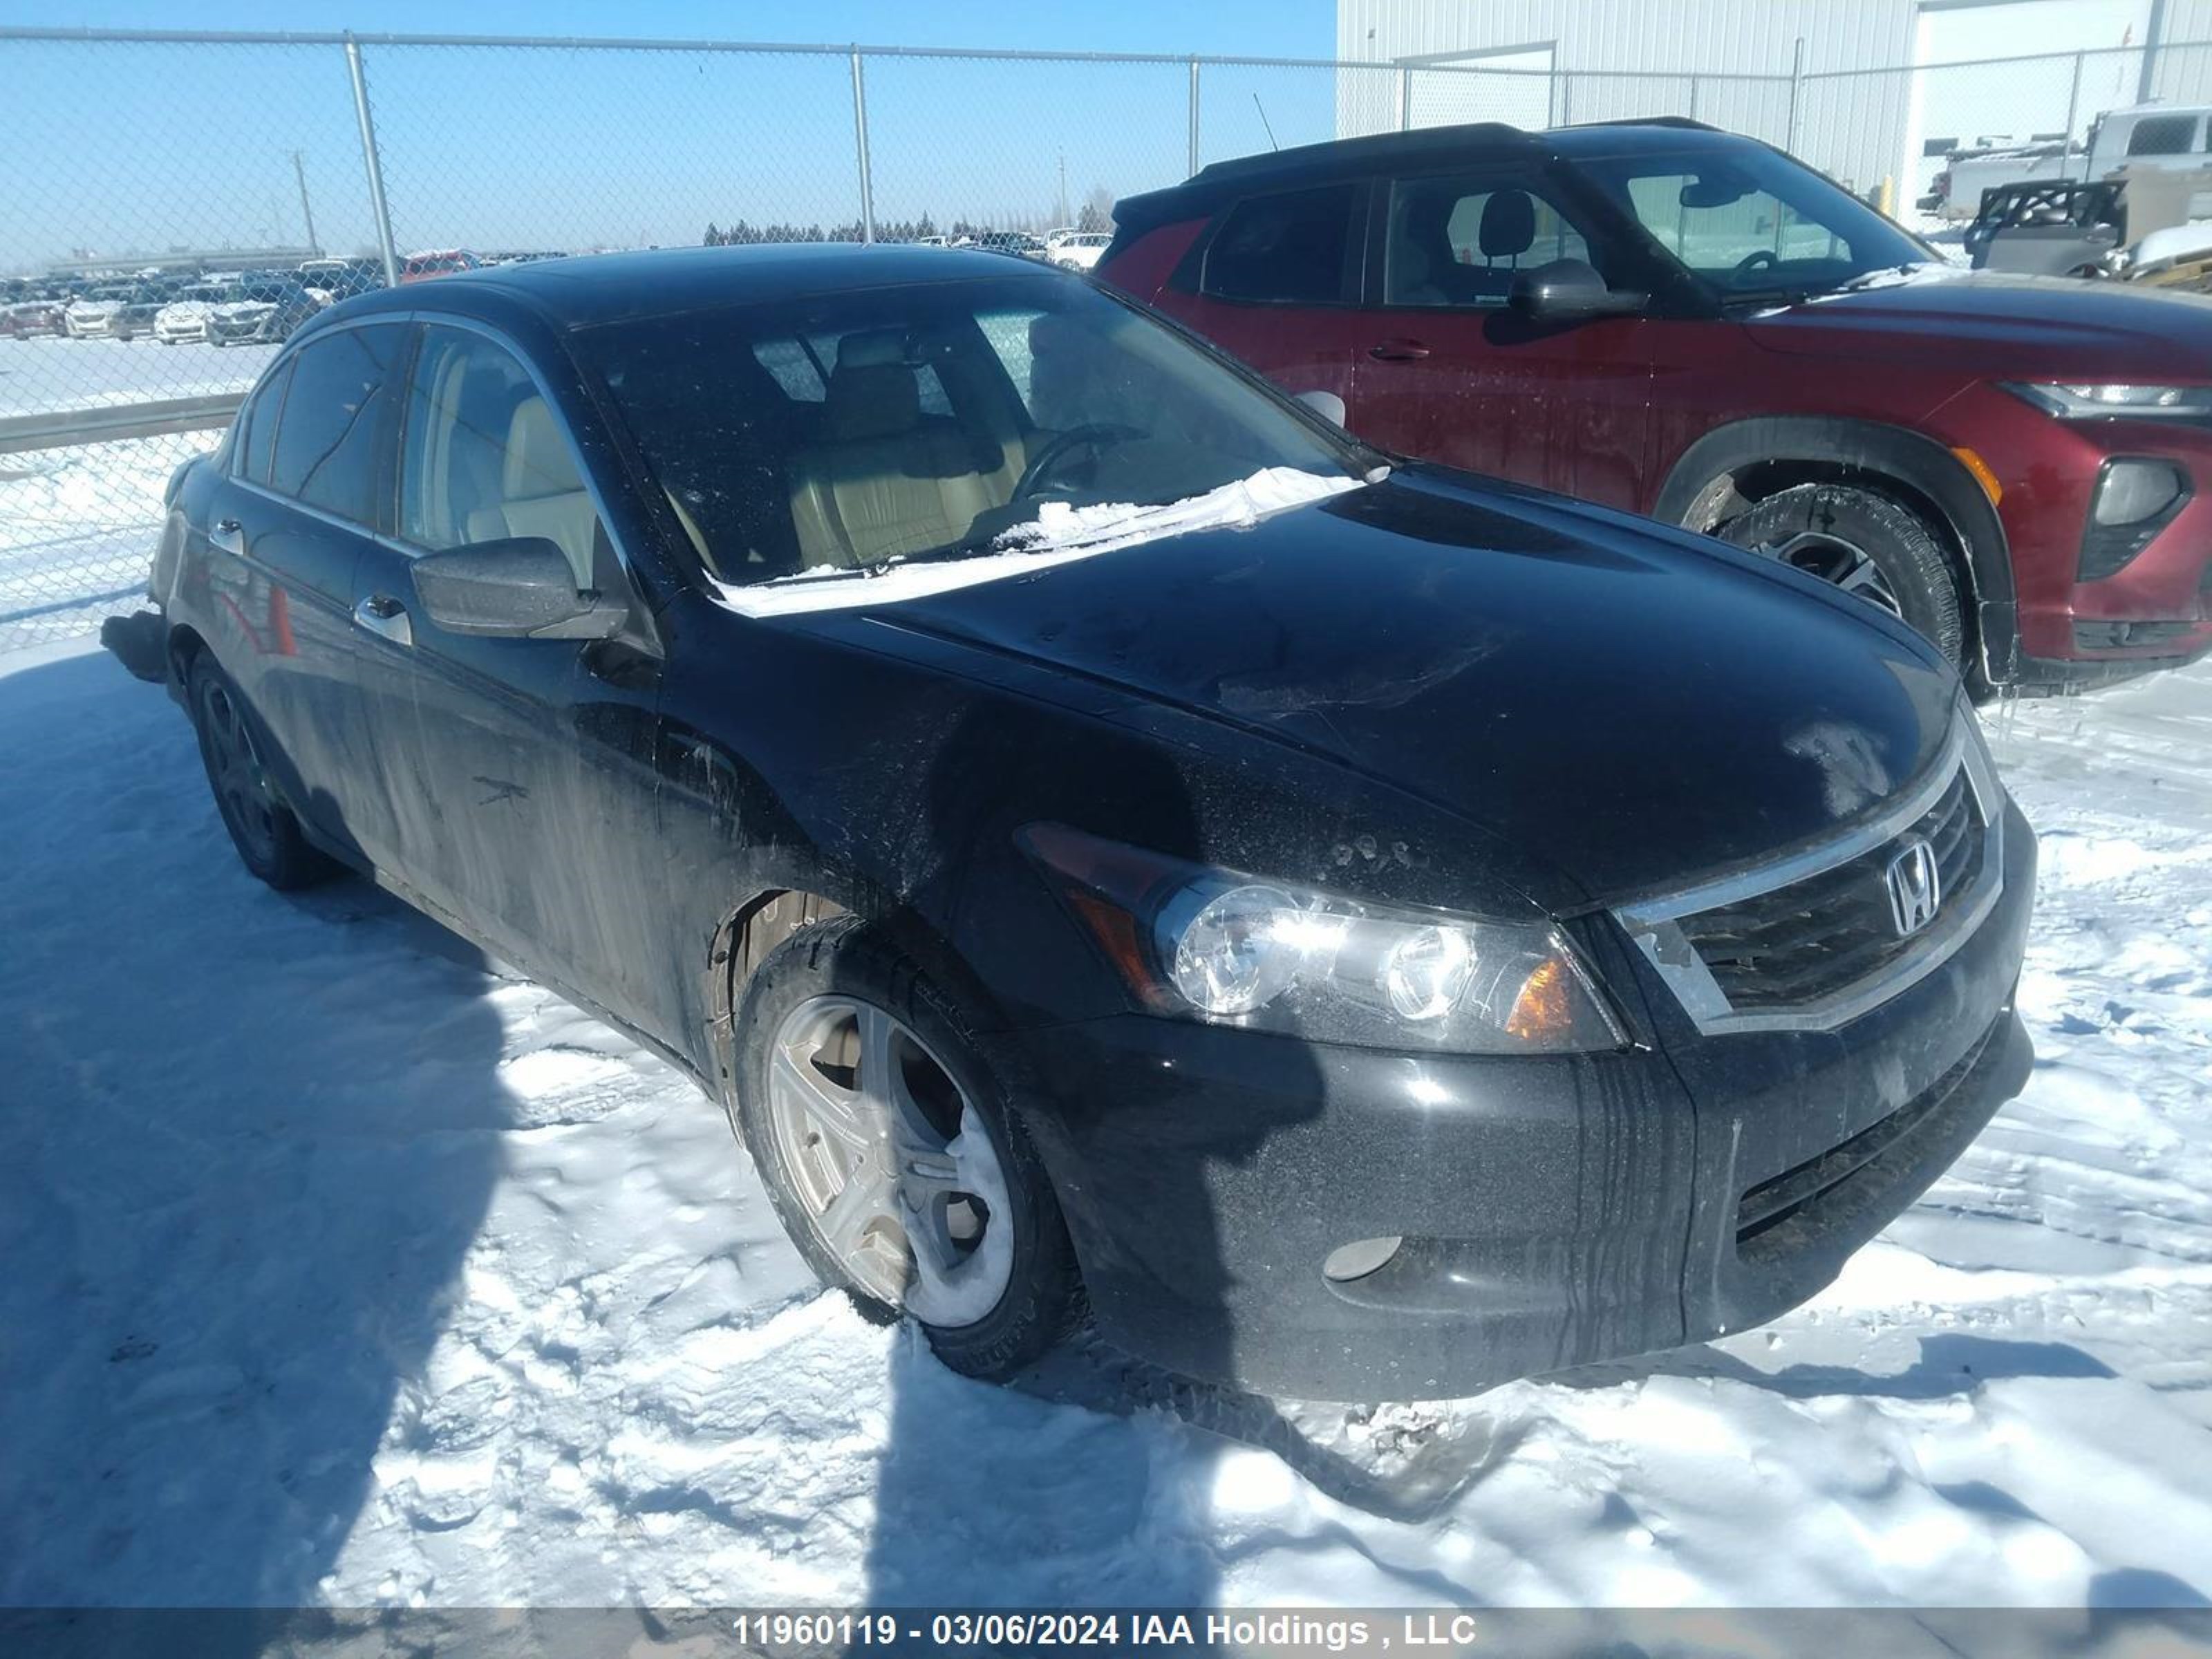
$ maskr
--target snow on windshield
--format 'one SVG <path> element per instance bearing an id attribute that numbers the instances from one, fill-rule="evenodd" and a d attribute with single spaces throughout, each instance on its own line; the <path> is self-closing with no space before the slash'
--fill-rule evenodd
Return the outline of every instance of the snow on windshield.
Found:
<path id="1" fill-rule="evenodd" d="M 749 616 L 769 616 L 878 605 L 919 598 L 1037 570 L 1152 540 L 1198 530 L 1248 528 L 1266 517 L 1362 487 L 1363 480 L 1346 476 L 1322 476 L 1280 466 L 1267 468 L 1196 496 L 1163 505 L 1041 503 L 1036 520 L 1018 525 L 993 540 L 988 551 L 940 562 L 896 562 L 878 570 L 824 565 L 778 582 L 744 585 L 711 583 L 713 597 L 726 607 Z"/>

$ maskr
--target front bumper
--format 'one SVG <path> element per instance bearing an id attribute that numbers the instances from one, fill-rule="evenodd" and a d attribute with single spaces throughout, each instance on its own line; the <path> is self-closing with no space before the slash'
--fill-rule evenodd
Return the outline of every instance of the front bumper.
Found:
<path id="1" fill-rule="evenodd" d="M 1615 984 L 1633 979 L 1652 1006 L 1653 1042 L 1619 1054 L 1545 1058 L 1415 1055 L 1305 1044 L 1294 1039 L 1132 1014 L 1024 1034 L 1023 1066 L 1042 1095 L 1030 1121 L 1070 1222 L 1096 1316 L 1108 1340 L 1188 1376 L 1297 1397 L 1369 1401 L 1466 1395 L 1504 1380 L 1705 1340 L 1777 1316 L 1829 1283 L 1848 1257 L 1927 1188 L 2025 1081 L 2032 1054 L 2010 1000 L 2025 946 L 2035 856 L 2033 833 L 2008 805 L 2004 895 L 1978 932 L 1939 970 L 1835 1032 L 1696 1036 L 1619 940 L 1595 946 Z M 1324 1277 L 1322 1261 L 1346 1243 L 1395 1236 L 1405 1241 L 1384 1266 L 1345 1284 Z"/>

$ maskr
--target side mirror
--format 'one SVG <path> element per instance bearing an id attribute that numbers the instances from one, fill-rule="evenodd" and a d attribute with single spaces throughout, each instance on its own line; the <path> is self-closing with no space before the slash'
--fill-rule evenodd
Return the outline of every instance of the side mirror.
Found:
<path id="1" fill-rule="evenodd" d="M 1332 392 L 1320 390 L 1310 390 L 1296 394 L 1296 400 L 1337 427 L 1343 428 L 1346 423 L 1347 410 L 1342 398 Z"/>
<path id="2" fill-rule="evenodd" d="M 1524 316 L 1551 320 L 1571 320 L 1641 313 L 1650 302 L 1648 295 L 1609 289 L 1597 270 L 1583 261 L 1570 258 L 1553 261 L 1519 273 L 1508 293 L 1510 307 Z"/>
<path id="3" fill-rule="evenodd" d="M 558 545 L 547 538 L 521 537 L 473 544 L 422 556 L 412 566 L 416 590 L 428 618 L 447 632 L 465 635 L 601 640 L 616 633 L 626 617 L 626 605 L 578 591 L 574 569 Z"/>

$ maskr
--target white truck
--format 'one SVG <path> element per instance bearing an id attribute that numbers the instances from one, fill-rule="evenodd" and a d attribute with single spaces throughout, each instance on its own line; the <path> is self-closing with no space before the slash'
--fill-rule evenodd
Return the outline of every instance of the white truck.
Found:
<path id="1" fill-rule="evenodd" d="M 2064 179 L 2087 181 L 2113 178 L 2124 168 L 2193 171 L 2207 163 L 2206 129 L 2212 106 L 2149 103 L 2105 112 L 2092 123 L 2085 144 L 2055 140 L 2027 143 L 1986 143 L 1953 152 L 1917 205 L 1923 210 L 1955 222 L 1975 218 L 1985 190 L 2003 185 Z"/>

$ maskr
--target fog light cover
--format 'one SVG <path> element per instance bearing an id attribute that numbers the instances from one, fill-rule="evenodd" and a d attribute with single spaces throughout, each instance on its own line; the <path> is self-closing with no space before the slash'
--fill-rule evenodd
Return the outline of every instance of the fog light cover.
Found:
<path id="1" fill-rule="evenodd" d="M 2156 459 L 2120 458 L 2107 460 L 2100 470 L 2083 537 L 2077 568 L 2078 580 L 2098 580 L 2114 574 L 2133 560 L 2179 513 L 2191 494 L 2186 477 L 2172 463 Z"/>

